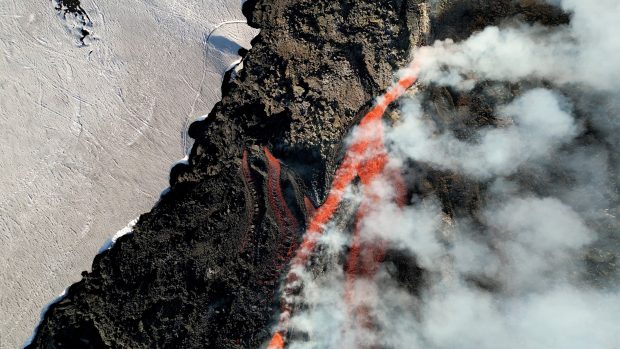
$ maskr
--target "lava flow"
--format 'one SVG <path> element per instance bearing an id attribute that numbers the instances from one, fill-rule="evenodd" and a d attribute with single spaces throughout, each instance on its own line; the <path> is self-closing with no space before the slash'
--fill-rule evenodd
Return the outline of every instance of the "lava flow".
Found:
<path id="1" fill-rule="evenodd" d="M 241 166 L 242 178 L 244 185 L 244 189 L 246 212 L 246 225 L 247 223 L 246 231 L 239 246 L 239 252 L 245 251 L 250 236 L 254 234 L 254 220 L 257 209 L 257 206 L 255 202 L 256 194 L 253 182 L 251 175 L 247 150 L 243 151 Z"/>
<path id="2" fill-rule="evenodd" d="M 403 189 L 402 180 L 392 172 L 387 171 L 388 155 L 385 149 L 382 117 L 388 106 L 402 95 L 417 79 L 418 68 L 414 64 L 408 73 L 379 98 L 377 103 L 363 118 L 353 134 L 353 139 L 346 152 L 342 163 L 336 172 L 330 191 L 324 203 L 315 212 L 310 221 L 302 242 L 292 261 L 290 270 L 285 281 L 284 290 L 281 300 L 281 311 L 277 329 L 268 345 L 268 349 L 281 349 L 285 347 L 288 324 L 292 311 L 291 294 L 295 291 L 299 278 L 298 270 L 303 269 L 314 249 L 326 223 L 330 221 L 341 202 L 346 189 L 357 176 L 364 187 L 363 193 L 364 197 L 356 218 L 356 226 L 346 268 L 347 280 L 345 291 L 345 299 L 349 305 L 352 297 L 352 286 L 357 275 L 371 276 L 382 258 L 383 248 L 380 243 L 375 246 L 361 246 L 359 224 L 370 208 L 379 201 L 368 185 L 382 175 L 394 179 L 389 182 L 394 186 L 398 203 L 402 203 Z M 354 317 L 358 318 L 357 310 L 352 309 Z"/>
<path id="3" fill-rule="evenodd" d="M 284 197 L 280 183 L 281 179 L 281 166 L 279 161 L 273 156 L 269 150 L 265 147 L 264 150 L 265 155 L 268 161 L 268 178 L 267 187 L 269 192 L 268 197 L 269 204 L 273 212 L 280 230 L 282 238 L 289 239 L 289 250 L 287 251 L 287 255 L 292 255 L 295 245 L 292 239 L 293 232 L 298 231 L 298 223 L 288 206 Z"/>

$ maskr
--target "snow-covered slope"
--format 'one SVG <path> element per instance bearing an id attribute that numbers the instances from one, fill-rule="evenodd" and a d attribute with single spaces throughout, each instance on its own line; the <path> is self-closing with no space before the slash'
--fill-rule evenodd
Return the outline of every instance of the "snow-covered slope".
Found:
<path id="1" fill-rule="evenodd" d="M 250 39 L 258 33 L 244 24 L 239 0 L 88 0 L 81 3 L 89 22 L 86 26 L 75 16 L 56 10 L 58 3 L 47 0 L 0 1 L 0 171 L 0 335 L 0 348 L 13 348 L 24 342 L 38 321 L 41 307 L 78 279 L 82 270 L 89 269 L 93 257 L 109 236 L 153 205 L 166 183 L 171 163 L 185 155 L 184 131 L 191 120 L 207 113 L 219 99 L 222 74 L 238 57 L 236 51 L 241 46 L 248 48 Z"/>

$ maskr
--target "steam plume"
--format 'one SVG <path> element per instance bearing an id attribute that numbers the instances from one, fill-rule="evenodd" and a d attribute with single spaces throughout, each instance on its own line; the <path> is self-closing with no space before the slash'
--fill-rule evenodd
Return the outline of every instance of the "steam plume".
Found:
<path id="1" fill-rule="evenodd" d="M 386 261 L 372 278 L 355 283 L 356 293 L 364 295 L 372 327 L 352 323 L 345 299 L 347 276 L 341 255 L 351 247 L 351 232 L 337 224 L 327 224 L 324 234 L 316 240 L 319 247 L 315 268 L 297 273 L 304 288 L 295 300 L 299 305 L 290 318 L 290 348 L 366 347 L 452 349 L 457 348 L 557 349 L 586 348 L 615 349 L 620 341 L 620 270 L 617 264 L 620 253 L 618 185 L 620 138 L 620 39 L 620 2 L 613 0 L 590 1 L 566 0 L 554 2 L 571 15 L 570 24 L 550 28 L 537 25 L 521 24 L 487 28 L 460 43 L 447 40 L 417 50 L 412 54 L 419 67 L 422 86 L 445 86 L 465 94 L 474 92 L 499 97 L 491 101 L 496 122 L 468 130 L 466 138 L 435 119 L 432 98 L 423 91 L 402 101 L 399 121 L 385 128 L 391 166 L 410 165 L 412 174 L 421 166 L 458 175 L 480 184 L 480 202 L 471 215 L 448 214 L 439 197 L 418 192 L 404 208 L 393 202 L 395 188 L 386 176 L 376 177 L 367 185 L 379 199 L 362 219 L 360 235 L 367 242 L 384 241 L 389 248 L 412 256 L 425 275 L 418 292 L 407 289 L 394 277 L 394 266 Z M 363 193 L 350 185 L 345 200 L 356 206 Z M 455 117 L 469 114 L 467 109 L 454 107 L 450 112 Z M 335 218 L 346 222 L 346 209 Z"/>

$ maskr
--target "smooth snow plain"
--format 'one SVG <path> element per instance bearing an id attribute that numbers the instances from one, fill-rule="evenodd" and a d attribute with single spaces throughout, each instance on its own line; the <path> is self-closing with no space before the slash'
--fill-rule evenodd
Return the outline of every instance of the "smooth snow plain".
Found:
<path id="1" fill-rule="evenodd" d="M 189 122 L 207 114 L 219 99 L 222 75 L 238 59 L 237 48 L 250 46 L 250 40 L 259 32 L 244 24 L 240 0 L 82 0 L 82 6 L 93 23 L 84 46 L 77 36 L 76 22 L 59 14 L 50 0 L 0 0 L 0 192 L 0 348 L 15 348 L 23 344 L 39 322 L 41 309 L 72 283 L 79 280 L 81 271 L 90 269 L 92 259 L 113 233 L 153 205 L 167 184 L 170 163 L 185 156 L 190 145 L 184 135 Z"/>

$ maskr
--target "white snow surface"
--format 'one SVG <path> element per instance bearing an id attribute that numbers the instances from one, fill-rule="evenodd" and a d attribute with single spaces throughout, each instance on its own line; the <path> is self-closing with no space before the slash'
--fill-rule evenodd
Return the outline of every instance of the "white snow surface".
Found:
<path id="1" fill-rule="evenodd" d="M 138 221 L 139 217 L 129 222 L 127 226 L 116 232 L 111 238 L 107 239 L 101 247 L 98 252 L 99 254 L 113 247 L 117 240 L 121 237 L 125 235 L 129 234 L 133 232 L 133 228 Z M 68 291 L 69 287 L 67 287 L 63 292 L 50 302 L 43 306 L 40 313 L 40 320 L 33 330 L 31 335 L 26 341 L 22 347 L 26 348 L 25 347 L 31 344 L 34 337 L 38 328 L 43 320 L 48 309 L 54 304 L 61 301 L 64 298 Z"/>
<path id="2" fill-rule="evenodd" d="M 239 58 L 236 52 L 239 46 L 248 48 L 257 31 L 244 24 L 239 0 L 82 0 L 82 6 L 94 24 L 85 46 L 78 45 L 74 18 L 63 19 L 48 0 L 0 0 L 0 199 L 0 348 L 14 348 L 23 344 L 38 323 L 41 309 L 72 283 L 78 281 L 82 270 L 89 270 L 93 258 L 115 229 L 151 208 L 167 184 L 170 163 L 185 156 L 190 144 L 183 138 L 190 121 L 207 114 L 219 99 L 222 75 Z"/>

